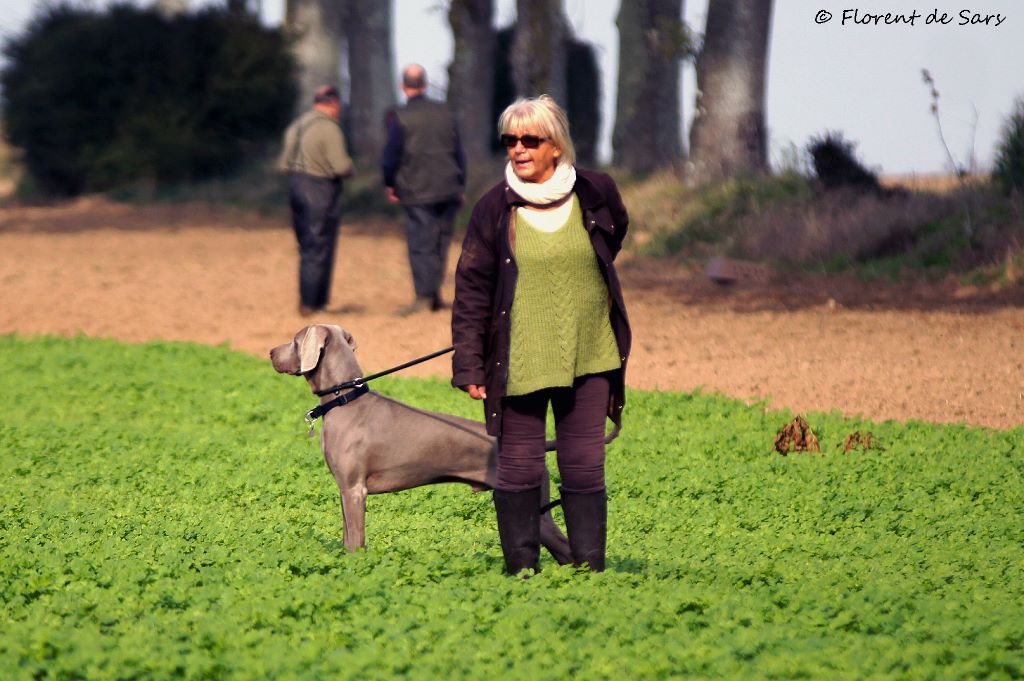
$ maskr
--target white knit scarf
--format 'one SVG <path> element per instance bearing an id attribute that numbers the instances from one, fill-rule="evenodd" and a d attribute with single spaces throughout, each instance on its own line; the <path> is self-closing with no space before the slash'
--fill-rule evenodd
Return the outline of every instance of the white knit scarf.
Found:
<path id="1" fill-rule="evenodd" d="M 541 183 L 525 182 L 515 174 L 512 163 L 508 162 L 505 171 L 505 177 L 508 184 L 517 194 L 530 203 L 538 205 L 544 205 L 557 202 L 571 193 L 576 181 L 576 171 L 574 166 L 569 164 L 557 164 L 554 173 L 549 179 Z"/>

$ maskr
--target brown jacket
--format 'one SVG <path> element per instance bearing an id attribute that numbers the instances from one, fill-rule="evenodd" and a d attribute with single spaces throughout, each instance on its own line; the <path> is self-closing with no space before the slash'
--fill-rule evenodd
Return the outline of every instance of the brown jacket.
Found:
<path id="1" fill-rule="evenodd" d="M 509 234 L 510 215 L 515 207 L 524 205 L 524 200 L 502 181 L 486 193 L 475 205 L 464 240 L 455 278 L 456 290 L 452 313 L 453 355 L 453 385 L 460 387 L 473 384 L 486 386 L 485 414 L 487 430 L 493 437 L 501 434 L 501 402 L 505 392 L 510 345 L 511 327 L 509 315 L 512 306 L 518 272 L 513 247 L 514 234 Z M 614 181 L 604 173 L 578 168 L 574 189 L 583 211 L 583 219 L 611 297 L 610 317 L 623 367 L 612 376 L 608 415 L 616 425 L 621 425 L 621 414 L 625 404 L 624 377 L 631 344 L 631 334 L 619 281 L 613 263 L 628 228 L 628 216 Z"/>

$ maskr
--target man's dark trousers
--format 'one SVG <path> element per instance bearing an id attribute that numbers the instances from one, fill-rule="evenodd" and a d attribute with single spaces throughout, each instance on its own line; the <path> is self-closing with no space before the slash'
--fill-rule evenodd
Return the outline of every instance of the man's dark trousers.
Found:
<path id="1" fill-rule="evenodd" d="M 299 245 L 300 257 L 299 284 L 301 305 L 315 309 L 323 308 L 328 302 L 338 231 L 340 222 L 342 189 L 340 180 L 320 178 L 305 174 L 292 172 L 289 177 L 289 198 L 292 214 L 294 231 Z"/>
<path id="2" fill-rule="evenodd" d="M 416 298 L 431 298 L 435 304 L 440 303 L 440 288 L 445 274 L 448 250 L 453 235 L 455 215 L 461 203 L 456 199 L 436 203 L 408 205 L 404 206 L 407 216 L 407 237 L 408 251 Z"/>

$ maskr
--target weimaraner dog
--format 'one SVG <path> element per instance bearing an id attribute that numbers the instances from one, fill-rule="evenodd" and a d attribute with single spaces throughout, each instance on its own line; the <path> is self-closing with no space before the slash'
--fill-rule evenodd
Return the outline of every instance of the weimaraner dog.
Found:
<path id="1" fill-rule="evenodd" d="M 344 528 L 344 543 L 349 552 L 365 546 L 365 511 L 367 494 L 392 492 L 429 484 L 447 482 L 466 482 L 476 491 L 492 489 L 496 481 L 497 441 L 486 433 L 482 423 L 451 415 L 422 411 L 369 390 L 344 405 L 330 409 L 323 417 L 321 445 L 326 462 L 340 489 Z M 357 345 L 350 333 L 335 325 L 311 325 L 300 330 L 291 341 L 271 349 L 270 357 L 276 372 L 304 376 L 315 394 L 364 376 L 353 353 Z M 551 517 L 549 511 L 541 515 L 541 542 L 561 565 L 573 562 L 568 540 Z M 541 503 L 548 503 L 550 483 L 545 478 Z M 322 406 L 337 398 L 338 394 L 329 392 L 320 399 Z M 341 397 L 355 392 L 343 389 Z"/>

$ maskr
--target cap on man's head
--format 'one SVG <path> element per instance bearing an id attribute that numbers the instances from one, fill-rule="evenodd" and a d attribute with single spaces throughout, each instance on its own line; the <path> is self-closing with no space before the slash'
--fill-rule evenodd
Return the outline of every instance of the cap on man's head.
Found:
<path id="1" fill-rule="evenodd" d="M 314 95 L 314 103 L 321 104 L 333 102 L 340 102 L 340 93 L 336 87 L 329 85 L 323 85 L 318 87 Z"/>

